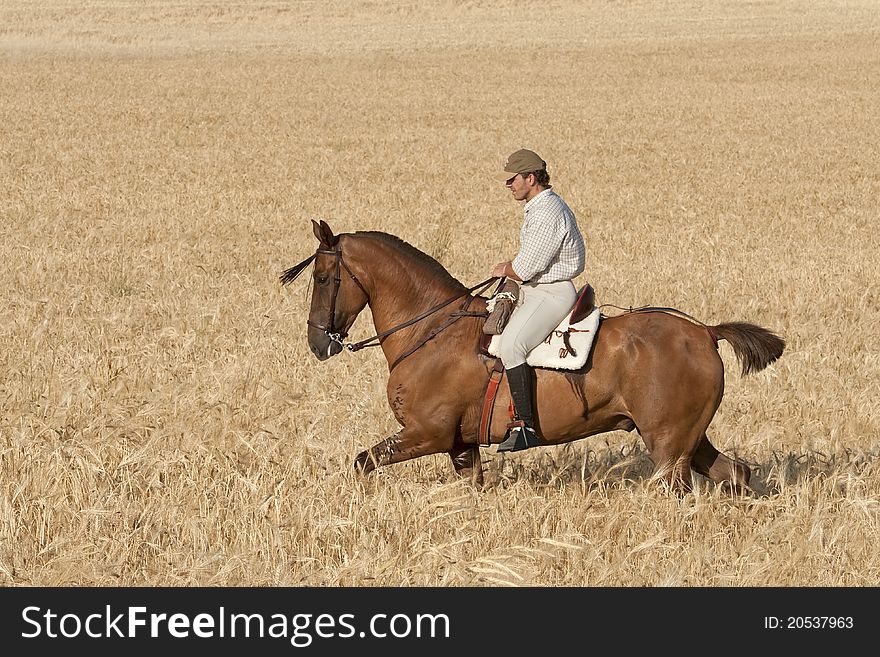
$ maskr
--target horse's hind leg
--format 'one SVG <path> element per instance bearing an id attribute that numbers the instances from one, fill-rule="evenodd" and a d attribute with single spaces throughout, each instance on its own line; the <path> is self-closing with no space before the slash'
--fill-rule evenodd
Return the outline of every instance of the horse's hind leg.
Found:
<path id="1" fill-rule="evenodd" d="M 469 479 L 474 486 L 481 487 L 483 484 L 483 473 L 479 447 L 474 445 L 456 445 L 449 452 L 456 473 L 463 478 Z"/>
<path id="2" fill-rule="evenodd" d="M 649 429 L 638 426 L 639 432 L 655 465 L 655 470 L 651 478 L 652 480 L 669 485 L 675 492 L 686 493 L 692 490 L 692 457 L 697 447 L 700 432 L 691 428 L 692 422 L 668 423 L 662 427 L 653 427 Z"/>
<path id="3" fill-rule="evenodd" d="M 713 446 L 704 431 L 701 437 L 691 461 L 691 465 L 696 472 L 710 479 L 717 484 L 729 488 L 733 493 L 741 494 L 750 491 L 749 482 L 751 474 L 748 466 L 721 453 Z"/>
<path id="4" fill-rule="evenodd" d="M 683 494 L 692 491 L 690 459 L 682 455 L 676 456 L 671 455 L 667 457 L 659 450 L 655 450 L 650 453 L 655 463 L 655 471 L 652 476 L 652 480 L 668 485 L 676 493 Z"/>

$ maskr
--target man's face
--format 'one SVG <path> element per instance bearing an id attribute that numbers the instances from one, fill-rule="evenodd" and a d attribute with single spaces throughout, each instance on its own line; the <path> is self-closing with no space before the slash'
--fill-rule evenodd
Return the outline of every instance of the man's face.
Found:
<path id="1" fill-rule="evenodd" d="M 534 180 L 534 176 L 530 174 L 517 174 L 505 182 L 507 188 L 510 189 L 515 200 L 520 201 L 531 199 L 532 192 L 535 186 Z"/>

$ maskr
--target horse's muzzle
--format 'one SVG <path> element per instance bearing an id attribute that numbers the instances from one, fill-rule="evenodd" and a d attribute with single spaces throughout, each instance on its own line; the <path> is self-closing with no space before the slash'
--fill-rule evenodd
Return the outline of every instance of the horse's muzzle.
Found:
<path id="1" fill-rule="evenodd" d="M 311 341 L 309 346 L 311 351 L 319 361 L 324 361 L 340 353 L 343 348 L 341 344 L 337 342 L 328 339 L 325 344 L 317 344 Z"/>

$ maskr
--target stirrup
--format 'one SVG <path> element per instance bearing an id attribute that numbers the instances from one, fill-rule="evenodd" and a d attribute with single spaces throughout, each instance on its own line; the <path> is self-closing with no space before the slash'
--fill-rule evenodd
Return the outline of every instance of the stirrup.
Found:
<path id="1" fill-rule="evenodd" d="M 522 423 L 518 423 L 510 426 L 505 440 L 498 445 L 497 452 L 513 452 L 539 446 L 541 443 L 534 429 Z"/>

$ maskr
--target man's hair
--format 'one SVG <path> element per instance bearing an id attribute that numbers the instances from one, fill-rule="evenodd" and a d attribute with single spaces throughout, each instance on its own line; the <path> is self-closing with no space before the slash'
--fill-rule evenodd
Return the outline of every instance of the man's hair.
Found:
<path id="1" fill-rule="evenodd" d="M 550 187 L 550 178 L 549 174 L 546 169 L 543 169 L 535 171 L 529 172 L 522 174 L 522 175 L 526 176 L 531 174 L 535 176 L 537 184 L 538 184 L 544 187 Z"/>

